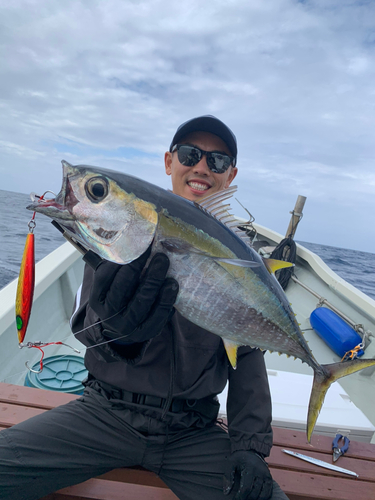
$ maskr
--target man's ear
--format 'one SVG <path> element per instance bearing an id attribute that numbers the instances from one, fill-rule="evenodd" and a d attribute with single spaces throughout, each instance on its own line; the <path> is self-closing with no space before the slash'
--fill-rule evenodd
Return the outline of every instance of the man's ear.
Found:
<path id="1" fill-rule="evenodd" d="M 165 165 L 165 170 L 167 175 L 171 175 L 172 171 L 172 165 L 171 167 L 172 161 L 172 153 L 168 152 L 166 152 L 164 157 Z"/>
<path id="2" fill-rule="evenodd" d="M 232 167 L 232 169 L 229 175 L 225 184 L 225 188 L 228 188 L 236 176 L 238 171 L 237 167 Z"/>

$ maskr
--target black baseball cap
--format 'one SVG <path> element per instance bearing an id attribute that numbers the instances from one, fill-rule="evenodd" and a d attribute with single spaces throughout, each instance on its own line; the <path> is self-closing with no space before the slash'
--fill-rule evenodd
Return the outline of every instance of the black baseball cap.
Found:
<path id="1" fill-rule="evenodd" d="M 235 136 L 231 130 L 219 119 L 211 115 L 206 115 L 194 118 L 185 122 L 179 126 L 172 140 L 170 147 L 170 152 L 174 145 L 179 143 L 182 138 L 188 134 L 197 131 L 209 132 L 221 138 L 225 142 L 234 158 L 237 158 L 237 141 Z"/>

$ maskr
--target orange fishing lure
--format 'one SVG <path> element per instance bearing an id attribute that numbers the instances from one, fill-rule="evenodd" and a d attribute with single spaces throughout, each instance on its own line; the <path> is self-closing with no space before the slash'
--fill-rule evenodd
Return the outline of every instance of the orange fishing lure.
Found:
<path id="1" fill-rule="evenodd" d="M 26 367 L 31 371 L 35 373 L 40 373 L 43 369 L 43 364 L 44 352 L 42 348 L 51 345 L 63 345 L 72 349 L 79 354 L 80 351 L 60 341 L 56 342 L 46 342 L 38 341 L 23 343 L 28 325 L 30 317 L 33 300 L 35 284 L 35 257 L 34 230 L 36 226 L 35 219 L 35 211 L 28 225 L 29 231 L 27 236 L 22 260 L 20 270 L 16 296 L 16 323 L 19 343 L 19 347 L 37 348 L 41 353 L 41 358 L 39 362 L 40 370 L 35 370 L 29 367 L 28 362 L 25 363 Z M 41 202 L 46 194 L 45 192 L 41 197 L 37 197 Z"/>
<path id="2" fill-rule="evenodd" d="M 35 254 L 34 235 L 33 231 L 35 227 L 34 216 L 29 223 L 29 232 L 27 236 L 22 260 L 21 265 L 17 289 L 16 300 L 16 323 L 19 343 L 22 343 L 24 339 L 29 321 L 33 300 L 35 280 Z"/>

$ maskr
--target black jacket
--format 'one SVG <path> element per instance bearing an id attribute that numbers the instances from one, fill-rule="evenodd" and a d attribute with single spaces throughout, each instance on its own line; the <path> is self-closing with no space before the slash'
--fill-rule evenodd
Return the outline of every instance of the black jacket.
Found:
<path id="1" fill-rule="evenodd" d="M 251 449 L 268 456 L 272 445 L 271 412 L 271 402 L 267 376 L 263 354 L 260 350 L 241 346 L 238 351 L 238 363 L 235 371 L 230 365 L 221 338 L 195 325 L 184 318 L 176 311 L 170 322 L 157 337 L 141 345 L 120 346 L 108 341 L 100 324 L 94 325 L 100 320 L 87 304 L 93 277 L 93 270 L 86 265 L 81 289 L 76 298 L 76 307 L 71 321 L 72 331 L 86 347 L 95 346 L 86 350 L 85 365 L 91 375 L 96 379 L 117 388 L 136 393 L 167 398 L 172 387 L 173 398 L 184 399 L 201 399 L 221 393 L 229 379 L 227 409 L 228 425 L 232 451 Z M 173 384 L 171 385 L 171 365 L 173 369 Z"/>

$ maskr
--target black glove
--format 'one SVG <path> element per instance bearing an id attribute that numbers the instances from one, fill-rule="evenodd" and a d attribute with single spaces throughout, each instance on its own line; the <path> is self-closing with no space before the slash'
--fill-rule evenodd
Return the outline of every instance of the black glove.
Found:
<path id="1" fill-rule="evenodd" d="M 223 490 L 225 495 L 229 494 L 234 486 L 236 474 L 239 480 L 239 488 L 234 500 L 267 500 L 271 497 L 273 486 L 272 476 L 269 471 L 268 466 L 264 459 L 254 451 L 249 450 L 247 451 L 236 451 L 229 456 L 228 460 L 227 469 L 224 476 L 224 486 Z"/>
<path id="2" fill-rule="evenodd" d="M 116 338 L 119 343 L 127 344 L 143 342 L 157 336 L 173 313 L 173 307 L 178 291 L 178 282 L 172 278 L 166 278 L 169 265 L 169 259 L 165 254 L 159 253 L 154 255 L 144 276 L 141 275 L 150 253 L 149 248 L 141 257 L 127 265 L 120 265 L 104 260 L 95 271 L 93 283 L 89 299 L 89 305 L 102 321 L 102 325 L 104 329 L 103 334 L 112 338 Z"/>

